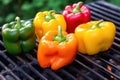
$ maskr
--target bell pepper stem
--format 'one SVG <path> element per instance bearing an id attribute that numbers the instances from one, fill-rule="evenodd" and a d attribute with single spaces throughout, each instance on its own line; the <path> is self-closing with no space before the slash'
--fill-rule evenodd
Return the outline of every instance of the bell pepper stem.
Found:
<path id="1" fill-rule="evenodd" d="M 101 27 L 100 24 L 105 20 L 102 19 L 100 20 L 94 25 L 90 27 L 91 29 L 100 28 Z"/>
<path id="2" fill-rule="evenodd" d="M 16 20 L 16 24 L 14 28 L 18 28 L 17 29 L 21 28 L 21 21 L 19 17 L 16 17 L 15 20 Z"/>
<path id="3" fill-rule="evenodd" d="M 58 26 L 58 35 L 54 36 L 54 41 L 62 42 L 66 41 L 66 37 L 64 35 L 63 37 L 62 31 L 62 27 L 60 26 Z"/>
<path id="4" fill-rule="evenodd" d="M 56 12 L 54 11 L 56 10 L 50 10 L 48 13 L 48 15 L 45 15 L 44 19 L 47 21 L 50 21 L 51 19 L 55 19 L 54 15 L 51 14 Z"/>
<path id="5" fill-rule="evenodd" d="M 81 12 L 80 5 L 84 3 L 82 2 L 78 2 L 75 8 L 73 9 L 72 10 L 73 13 L 76 13 Z"/>

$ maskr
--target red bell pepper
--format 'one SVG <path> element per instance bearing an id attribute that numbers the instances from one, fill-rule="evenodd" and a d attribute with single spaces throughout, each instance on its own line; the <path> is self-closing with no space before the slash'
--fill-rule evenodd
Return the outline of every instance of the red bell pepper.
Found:
<path id="1" fill-rule="evenodd" d="M 70 5 L 66 6 L 62 14 L 63 14 L 64 17 L 66 21 L 67 25 L 67 32 L 69 33 L 74 32 L 75 28 L 80 24 L 85 23 L 89 21 L 90 21 L 91 16 L 90 9 L 86 6 L 84 6 L 82 2 L 79 2 L 72 5 L 73 6 Z"/>

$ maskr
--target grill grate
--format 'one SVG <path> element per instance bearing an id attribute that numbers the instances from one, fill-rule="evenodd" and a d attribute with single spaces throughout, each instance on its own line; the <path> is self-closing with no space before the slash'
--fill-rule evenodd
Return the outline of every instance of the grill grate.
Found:
<path id="1" fill-rule="evenodd" d="M 78 53 L 76 58 L 73 63 L 63 68 L 56 71 L 52 71 L 52 70 L 48 68 L 46 69 L 42 69 L 39 65 L 36 59 L 37 47 L 38 44 L 36 42 L 36 46 L 35 49 L 31 52 L 27 54 L 18 56 L 13 56 L 9 54 L 8 53 L 5 49 L 2 41 L 1 30 L 0 28 L 0 80 L 98 80 L 118 80 L 118 79 L 120 80 L 120 22 L 120 7 L 115 6 L 104 1 L 96 1 L 98 2 L 91 3 L 87 5 L 91 9 L 92 19 L 92 20 L 96 20 L 101 19 L 108 20 L 114 22 L 116 25 L 117 31 L 115 39 L 113 44 L 111 48 L 107 51 L 103 53 L 101 53 L 97 55 L 91 56 L 83 55 Z"/>

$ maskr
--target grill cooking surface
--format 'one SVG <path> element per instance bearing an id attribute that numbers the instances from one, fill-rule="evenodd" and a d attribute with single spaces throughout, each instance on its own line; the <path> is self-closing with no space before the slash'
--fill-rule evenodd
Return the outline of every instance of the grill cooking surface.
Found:
<path id="1" fill-rule="evenodd" d="M 107 51 L 103 53 L 101 53 L 97 55 L 91 56 L 83 55 L 78 53 L 76 58 L 73 63 L 61 69 L 56 71 L 52 71 L 52 70 L 48 68 L 46 69 L 41 68 L 38 63 L 36 59 L 37 47 L 38 43 L 36 43 L 36 48 L 32 51 L 31 52 L 24 55 L 17 56 L 13 56 L 9 54 L 8 53 L 5 49 L 2 41 L 1 30 L 0 33 L 0 80 L 98 80 L 118 80 L 118 79 L 120 80 L 120 8 L 118 7 L 103 1 L 96 1 L 98 2 L 91 3 L 87 5 L 91 9 L 92 19 L 93 20 L 97 20 L 102 19 L 111 21 L 115 23 L 116 25 L 117 31 L 115 39 L 113 44 L 111 48 Z"/>

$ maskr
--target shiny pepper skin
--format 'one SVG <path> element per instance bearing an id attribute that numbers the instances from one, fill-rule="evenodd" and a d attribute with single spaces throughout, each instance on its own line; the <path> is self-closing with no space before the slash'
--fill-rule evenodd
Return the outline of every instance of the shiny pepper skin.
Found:
<path id="1" fill-rule="evenodd" d="M 33 21 L 35 28 L 35 32 L 38 40 L 40 40 L 43 35 L 46 35 L 44 34 L 50 30 L 57 30 L 58 29 L 58 25 L 62 26 L 62 30 L 65 31 L 66 31 L 66 23 L 64 18 L 62 14 L 56 14 L 54 10 L 52 10 L 48 11 L 38 12 L 35 17 Z"/>
<path id="2" fill-rule="evenodd" d="M 30 20 L 24 21 L 26 20 L 21 20 L 19 19 L 21 18 L 17 17 L 16 16 L 15 21 L 8 23 L 4 24 L 2 27 L 2 36 L 4 44 L 5 47 L 8 52 L 13 55 L 18 55 L 18 54 L 30 52 L 35 46 L 36 40 L 35 30 L 33 24 L 34 23 Z"/>
<path id="3" fill-rule="evenodd" d="M 63 30 L 62 35 L 58 34 L 58 31 L 56 30 L 52 30 L 54 31 L 48 31 L 42 38 L 39 43 L 37 55 L 37 58 L 39 63 L 42 68 L 47 68 L 51 66 L 52 71 L 53 70 L 57 70 L 71 63 L 72 63 L 75 58 L 77 50 L 77 40 L 74 34 L 68 34 L 64 31 Z"/>
<path id="4" fill-rule="evenodd" d="M 114 40 L 115 35 L 116 31 L 116 27 L 115 26 L 112 22 L 105 21 L 99 20 L 101 21 L 92 21 L 85 24 L 82 24 L 77 27 L 76 26 L 75 33 L 75 34 L 78 40 L 78 45 L 79 43 L 78 47 L 78 51 L 84 54 L 93 55 L 98 53 L 101 52 L 108 50 L 111 46 Z"/>
<path id="5" fill-rule="evenodd" d="M 72 5 L 67 5 L 63 11 L 63 13 L 62 13 L 64 17 L 67 24 L 67 32 L 70 33 L 74 33 L 75 28 L 80 24 L 85 23 L 90 21 L 91 15 L 89 7 L 88 7 L 82 4 L 84 3 L 81 2 L 77 2 L 79 3 L 75 3 Z"/>

